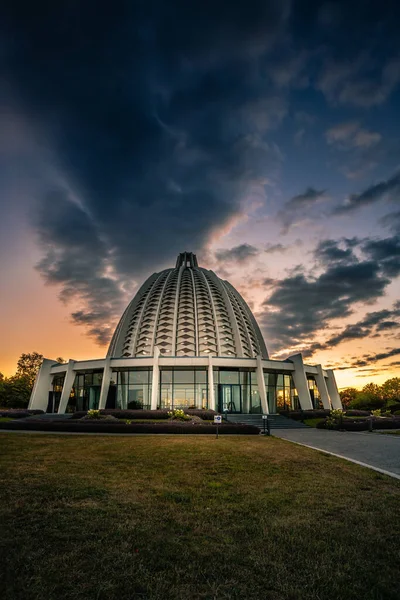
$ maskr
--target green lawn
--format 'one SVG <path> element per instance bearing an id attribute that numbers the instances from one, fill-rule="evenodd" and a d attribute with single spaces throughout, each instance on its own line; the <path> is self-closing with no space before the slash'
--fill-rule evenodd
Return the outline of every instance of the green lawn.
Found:
<path id="1" fill-rule="evenodd" d="M 387 430 L 385 431 L 380 431 L 377 433 L 388 435 L 386 434 L 393 435 L 400 435 L 400 430 L 395 430 L 389 431 L 391 430 Z"/>
<path id="2" fill-rule="evenodd" d="M 150 436 L 143 437 L 67 436 L 0 433 L 0 471 L 2 478 L 0 511 L 2 555 L 0 579 L 4 600 L 72 600 L 191 599 L 342 600 L 399 600 L 400 482 L 354 464 L 271 437 L 231 436 L 220 437 Z"/>

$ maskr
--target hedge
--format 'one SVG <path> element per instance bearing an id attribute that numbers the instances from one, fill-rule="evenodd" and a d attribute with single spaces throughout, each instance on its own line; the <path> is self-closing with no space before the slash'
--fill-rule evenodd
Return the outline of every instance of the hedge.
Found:
<path id="1" fill-rule="evenodd" d="M 371 416 L 371 415 L 370 411 L 361 410 L 357 410 L 353 409 L 355 410 L 347 410 L 345 411 L 345 415 L 346 417 L 357 416 L 363 416 L 367 417 Z"/>
<path id="2" fill-rule="evenodd" d="M 61 432 L 90 433 L 109 433 L 128 434 L 132 433 L 155 434 L 215 434 L 217 429 L 214 424 L 208 424 L 173 421 L 164 423 L 138 423 L 129 425 L 120 423 L 115 423 L 103 421 L 74 421 L 69 419 L 64 421 L 37 421 L 33 422 L 27 421 L 23 422 L 13 421 L 0 423 L 0 429 L 7 430 L 39 431 L 56 433 Z M 251 425 L 223 423 L 218 428 L 219 434 L 224 435 L 234 434 L 239 435 L 260 435 L 259 428 Z"/>
<path id="3" fill-rule="evenodd" d="M 43 410 L 36 409 L 32 410 L 22 409 L 11 409 L 9 410 L 1 410 L 0 413 L 0 417 L 8 417 L 14 419 L 18 419 L 25 418 L 29 417 L 33 415 L 44 414 Z"/>
<path id="4" fill-rule="evenodd" d="M 169 419 L 168 413 L 168 409 L 158 410 L 139 410 L 108 409 L 104 410 L 100 410 L 100 414 L 105 415 L 111 415 L 119 419 L 129 419 L 133 420 L 138 419 L 146 419 L 150 420 Z M 198 416 L 204 420 L 213 420 L 214 416 L 216 412 L 212 410 L 189 409 L 184 411 L 187 414 L 194 416 Z M 79 411 L 72 414 L 72 419 L 80 419 L 85 416 L 86 416 L 87 412 Z"/>
<path id="5" fill-rule="evenodd" d="M 400 418 L 372 418 L 372 429 L 400 429 Z M 340 429 L 347 431 L 364 431 L 369 430 L 370 425 L 370 421 L 369 419 L 354 421 L 343 419 Z M 326 420 L 317 423 L 316 427 L 322 429 L 327 429 L 326 424 Z M 330 429 L 339 430 L 339 424 L 337 427 L 332 428 Z"/>

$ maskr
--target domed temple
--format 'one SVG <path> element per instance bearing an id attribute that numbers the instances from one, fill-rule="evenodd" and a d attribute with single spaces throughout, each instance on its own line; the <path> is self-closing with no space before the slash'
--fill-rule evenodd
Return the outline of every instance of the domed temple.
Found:
<path id="1" fill-rule="evenodd" d="M 342 408 L 333 371 L 324 369 L 319 365 L 305 365 L 299 353 L 283 361 L 270 360 L 264 340 L 255 318 L 245 301 L 230 283 L 221 279 L 213 272 L 198 266 L 196 255 L 185 251 L 179 255 L 175 267 L 151 275 L 143 284 L 123 314 L 113 336 L 105 359 L 79 361 L 71 360 L 65 365 L 44 358 L 32 392 L 29 408 L 61 413 L 92 409 L 115 408 L 127 409 L 187 408 L 212 409 L 218 412 L 242 414 L 257 413 L 267 414 L 289 409 Z"/>

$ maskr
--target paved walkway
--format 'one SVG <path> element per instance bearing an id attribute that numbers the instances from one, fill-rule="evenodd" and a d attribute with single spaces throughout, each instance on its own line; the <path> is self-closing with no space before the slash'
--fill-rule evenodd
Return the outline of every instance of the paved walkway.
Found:
<path id="1" fill-rule="evenodd" d="M 385 473 L 400 479 L 400 436 L 390 435 L 384 435 L 377 433 L 357 432 L 341 432 L 308 428 L 307 430 L 301 429 L 272 430 L 272 435 L 293 442 L 333 454 L 362 465 Z"/>

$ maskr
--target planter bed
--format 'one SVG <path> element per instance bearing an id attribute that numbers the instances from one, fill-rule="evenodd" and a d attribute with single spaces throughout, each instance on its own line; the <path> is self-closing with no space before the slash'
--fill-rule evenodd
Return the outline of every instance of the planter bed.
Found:
<path id="1" fill-rule="evenodd" d="M 122 423 L 115 423 L 93 420 L 93 422 L 88 420 L 82 421 L 68 419 L 64 421 L 26 421 L 22 423 L 14 421 L 0 423 L 0 430 L 7 430 L 56 432 L 95 433 L 112 433 L 125 434 L 129 433 L 172 434 L 215 434 L 217 429 L 215 424 L 183 422 L 178 421 L 147 423 L 128 424 Z M 224 435 L 228 434 L 245 435 L 260 435 L 260 429 L 252 425 L 238 424 L 224 424 L 218 426 L 219 434 Z"/>

